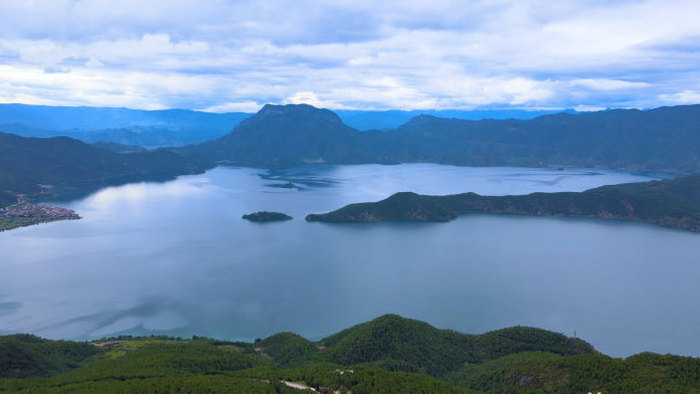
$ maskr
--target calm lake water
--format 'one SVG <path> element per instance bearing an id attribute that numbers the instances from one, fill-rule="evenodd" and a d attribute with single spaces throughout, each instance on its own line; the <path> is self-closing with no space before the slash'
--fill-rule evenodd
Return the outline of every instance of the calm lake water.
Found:
<path id="1" fill-rule="evenodd" d="M 700 356 L 699 280 L 700 235 L 635 223 L 582 219 L 465 215 L 450 223 L 332 224 L 304 222 L 305 214 L 326 212 L 353 202 L 378 200 L 400 190 L 429 194 L 447 194 L 470 191 L 488 195 L 523 194 L 538 191 L 579 191 L 605 184 L 648 180 L 656 177 L 587 169 L 466 168 L 427 164 L 389 166 L 369 165 L 301 168 L 273 174 L 261 169 L 220 167 L 199 176 L 185 176 L 168 183 L 144 183 L 104 189 L 85 198 L 60 204 L 76 210 L 85 219 L 39 225 L 0 233 L 0 333 L 28 332 L 51 338 L 86 339 L 122 333 L 192 335 L 249 340 L 281 331 L 294 331 L 313 340 L 388 312 L 419 319 L 438 327 L 474 333 L 516 325 L 535 326 L 585 338 L 605 354 L 624 356 L 643 351 Z M 282 211 L 296 217 L 292 222 L 262 224 L 243 221 L 240 215 L 260 210 Z M 290 178 L 299 189 L 279 188 Z"/>

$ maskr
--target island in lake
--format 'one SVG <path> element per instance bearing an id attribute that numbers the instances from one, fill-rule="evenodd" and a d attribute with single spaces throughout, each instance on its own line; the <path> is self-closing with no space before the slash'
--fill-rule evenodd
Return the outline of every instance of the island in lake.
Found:
<path id="1" fill-rule="evenodd" d="M 263 211 L 253 213 L 244 215 L 243 214 L 242 219 L 243 219 L 255 222 L 266 222 L 281 221 L 292 220 L 292 217 L 283 213 L 275 212 Z"/>
<path id="2" fill-rule="evenodd" d="M 33 204 L 24 201 L 20 199 L 17 204 L 10 205 L 5 207 L 0 207 L 0 231 L 10 230 L 19 227 L 27 226 L 42 223 L 63 220 L 76 220 L 81 218 L 77 213 L 69 209 L 59 207 Z"/>
<path id="3" fill-rule="evenodd" d="M 467 193 L 443 196 L 429 196 L 406 192 L 397 193 L 386 199 L 376 202 L 351 204 L 326 214 L 311 214 L 306 217 L 306 221 L 339 222 L 369 222 L 402 221 L 443 222 L 452 220 L 462 213 L 489 213 L 546 216 L 567 216 L 630 220 L 649 223 L 665 227 L 694 231 L 700 231 L 700 174 L 668 180 L 623 184 L 600 187 L 581 192 L 537 193 L 515 196 L 483 196 L 473 193 Z"/>

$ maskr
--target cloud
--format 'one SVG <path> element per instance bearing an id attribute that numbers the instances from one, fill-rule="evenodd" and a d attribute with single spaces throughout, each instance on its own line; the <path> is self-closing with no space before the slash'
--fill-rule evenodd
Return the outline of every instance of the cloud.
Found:
<path id="1" fill-rule="evenodd" d="M 687 0 L 607 1 L 498 1 L 414 0 L 391 4 L 366 0 L 344 2 L 271 0 L 263 2 L 215 0 L 195 3 L 183 0 L 158 1 L 58 0 L 40 3 L 21 0 L 0 1 L 0 100 L 73 105 L 108 105 L 144 108 L 185 107 L 214 111 L 254 109 L 265 103 L 303 102 L 334 108 L 437 108 L 516 107 L 520 108 L 623 107 L 650 107 L 676 102 L 693 102 L 700 94 L 696 64 L 700 64 L 700 24 L 696 23 L 700 2 Z"/>
<path id="2" fill-rule="evenodd" d="M 254 101 L 245 101 L 243 102 L 229 102 L 201 109 L 202 111 L 207 112 L 223 113 L 228 112 L 247 112 L 249 113 L 256 112 L 265 105 Z"/>

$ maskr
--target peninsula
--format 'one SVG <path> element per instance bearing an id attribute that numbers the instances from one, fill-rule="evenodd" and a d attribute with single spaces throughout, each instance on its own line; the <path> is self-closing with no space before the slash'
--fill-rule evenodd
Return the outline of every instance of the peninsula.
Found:
<path id="1" fill-rule="evenodd" d="M 483 196 L 473 193 L 442 196 L 428 196 L 407 192 L 397 193 L 386 199 L 376 202 L 352 204 L 326 214 L 311 214 L 306 217 L 306 221 L 345 222 L 420 221 L 427 222 L 446 222 L 466 213 L 484 213 L 547 216 L 567 216 L 630 220 L 649 223 L 665 227 L 700 232 L 700 174 L 668 180 L 623 184 L 600 187 L 581 192 L 539 193 L 515 196 Z"/>
<path id="2" fill-rule="evenodd" d="M 20 199 L 18 203 L 5 207 L 0 207 L 0 231 L 8 230 L 20 227 L 49 222 L 63 220 L 76 220 L 81 218 L 77 213 L 71 210 L 59 207 L 33 204 L 26 202 Z"/>
<path id="3" fill-rule="evenodd" d="M 243 219 L 255 222 L 264 222 L 281 221 L 292 220 L 292 217 L 283 213 L 275 212 L 263 211 L 253 213 L 244 215 L 243 214 L 242 219 Z"/>

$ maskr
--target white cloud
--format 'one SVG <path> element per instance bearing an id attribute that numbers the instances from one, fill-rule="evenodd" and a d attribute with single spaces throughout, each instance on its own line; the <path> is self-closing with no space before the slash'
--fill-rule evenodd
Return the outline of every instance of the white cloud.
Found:
<path id="1" fill-rule="evenodd" d="M 680 92 L 671 94 L 663 94 L 659 95 L 659 99 L 662 103 L 667 104 L 675 105 L 688 104 L 695 104 L 700 103 L 700 90 L 695 91 L 689 90 L 685 90 Z"/>
<path id="2" fill-rule="evenodd" d="M 557 107 L 655 106 L 666 103 L 698 101 L 694 83 L 700 58 L 700 24 L 696 23 L 700 3 L 691 0 L 603 1 L 472 1 L 442 0 L 389 3 L 361 0 L 343 2 L 272 0 L 263 2 L 215 0 L 195 3 L 183 0 L 122 0 L 57 0 L 49 2 L 6 0 L 0 3 L 0 99 L 26 102 L 83 105 L 114 105 L 144 108 L 183 107 L 219 111 L 257 108 L 263 103 L 303 102 L 335 108 L 390 108 Z"/>
<path id="3" fill-rule="evenodd" d="M 264 104 L 261 104 L 255 101 L 244 101 L 242 102 L 228 102 L 226 103 L 208 107 L 200 110 L 207 112 L 223 113 L 227 112 L 250 112 L 248 113 L 256 112 L 263 107 Z"/>

